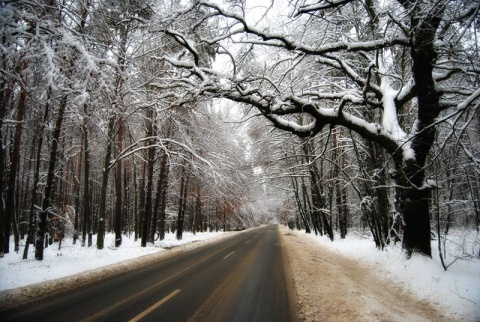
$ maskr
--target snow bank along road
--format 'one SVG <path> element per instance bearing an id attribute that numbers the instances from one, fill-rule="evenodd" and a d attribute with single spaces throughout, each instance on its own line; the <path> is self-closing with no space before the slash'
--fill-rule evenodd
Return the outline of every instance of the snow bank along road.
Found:
<path id="1" fill-rule="evenodd" d="M 380 278 L 375 272 L 378 268 L 368 267 L 354 260 L 330 251 L 298 232 L 290 231 L 283 227 L 280 230 L 286 246 L 288 259 L 293 275 L 295 288 L 297 293 L 299 319 L 309 322 L 314 321 L 342 322 L 347 321 L 417 322 L 422 321 L 464 321 L 449 316 L 433 303 L 419 299 L 407 290 L 388 280 Z"/>
<path id="2" fill-rule="evenodd" d="M 284 252 L 279 231 L 276 225 L 249 231 L 159 261 L 146 267 L 108 278 L 98 282 L 80 287 L 76 290 L 54 296 L 24 307 L 20 307 L 2 313 L 2 321 L 204 321 L 292 321 L 296 319 L 296 314 L 294 302 L 289 294 L 289 281 L 284 264 Z"/>

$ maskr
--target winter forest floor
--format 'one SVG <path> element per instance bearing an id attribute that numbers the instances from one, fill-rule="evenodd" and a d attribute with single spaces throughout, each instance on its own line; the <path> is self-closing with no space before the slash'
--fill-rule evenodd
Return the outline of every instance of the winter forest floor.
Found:
<path id="1" fill-rule="evenodd" d="M 295 286 L 300 320 L 311 321 L 480 321 L 480 263 L 478 259 L 458 260 L 445 273 L 435 252 L 432 260 L 418 257 L 406 260 L 399 245 L 387 247 L 385 251 L 377 251 L 370 239 L 352 231 L 346 239 L 330 242 L 327 238 L 290 230 L 279 225 Z M 78 245 L 72 245 L 66 240 L 60 252 L 55 244 L 46 249 L 45 259 L 42 263 L 34 260 L 33 251 L 25 262 L 21 258 L 22 254 L 10 253 L 0 260 L 0 311 L 6 307 L 19 305 L 48 294 L 71 289 L 86 282 L 99 281 L 106 276 L 119 273 L 206 243 L 231 236 L 239 232 L 184 234 L 183 241 L 176 241 L 174 235 L 168 235 L 166 240 L 143 248 L 132 239 L 125 238 L 120 248 L 108 247 L 102 251 Z M 478 251 L 478 234 L 469 240 L 474 240 L 473 246 Z M 448 250 L 453 253 L 458 243 L 452 243 Z M 472 242 L 464 242 L 463 248 L 471 247 Z M 449 253 L 447 260 L 452 261 L 454 257 Z"/>

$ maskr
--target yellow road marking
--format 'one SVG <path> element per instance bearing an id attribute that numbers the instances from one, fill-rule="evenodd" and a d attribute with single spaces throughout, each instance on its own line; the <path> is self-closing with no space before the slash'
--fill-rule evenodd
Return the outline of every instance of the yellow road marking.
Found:
<path id="1" fill-rule="evenodd" d="M 129 320 L 129 322 L 136 322 L 138 321 L 166 302 L 177 294 L 181 291 L 180 289 L 176 289 L 176 290 L 170 293 L 170 294 L 163 298 L 159 301 L 148 308 L 135 317 Z"/>
<path id="2" fill-rule="evenodd" d="M 234 254 L 235 251 L 232 251 L 232 252 L 223 257 L 223 259 L 225 259 L 229 257 Z"/>

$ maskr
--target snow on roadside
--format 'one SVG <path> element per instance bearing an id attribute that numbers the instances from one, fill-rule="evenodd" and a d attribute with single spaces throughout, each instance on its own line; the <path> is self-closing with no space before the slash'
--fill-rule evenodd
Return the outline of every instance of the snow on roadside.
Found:
<path id="1" fill-rule="evenodd" d="M 433 260 L 416 255 L 407 261 L 400 244 L 385 247 L 384 251 L 377 250 L 374 245 L 373 239 L 351 231 L 346 239 L 341 240 L 338 235 L 333 243 L 326 236 L 322 237 L 303 233 L 308 239 L 332 251 L 343 255 L 358 263 L 368 267 L 380 277 L 389 280 L 416 295 L 419 299 L 438 304 L 447 311 L 457 321 L 480 321 L 480 261 L 478 257 L 460 260 L 456 260 L 445 272 L 442 266 L 438 253 L 438 241 L 433 239 L 432 244 Z M 450 234 L 447 250 L 446 264 L 452 263 L 456 257 L 464 257 L 465 253 L 478 254 L 479 248 L 479 237 L 477 232 L 458 231 Z"/>
<path id="2" fill-rule="evenodd" d="M 98 250 L 95 246 L 82 248 L 79 240 L 74 246 L 71 238 L 64 240 L 61 250 L 58 250 L 58 243 L 53 244 L 44 250 L 44 261 L 37 261 L 34 257 L 34 246 L 30 244 L 28 259 L 22 260 L 24 246 L 21 240 L 20 253 L 10 252 L 0 259 L 0 291 L 9 290 L 66 277 L 129 260 L 141 258 L 148 260 L 149 255 L 155 255 L 161 253 L 170 253 L 169 249 L 183 245 L 201 244 L 200 241 L 210 241 L 233 235 L 235 232 L 207 232 L 194 234 L 184 232 L 182 240 L 176 240 L 175 234 L 166 234 L 166 238 L 162 241 L 158 241 L 145 247 L 140 247 L 140 239 L 135 242 L 133 237 L 123 236 L 122 244 L 119 248 L 114 248 L 114 234 L 108 234 L 105 239 L 105 246 L 104 250 Z M 13 238 L 10 245 L 13 247 Z"/>

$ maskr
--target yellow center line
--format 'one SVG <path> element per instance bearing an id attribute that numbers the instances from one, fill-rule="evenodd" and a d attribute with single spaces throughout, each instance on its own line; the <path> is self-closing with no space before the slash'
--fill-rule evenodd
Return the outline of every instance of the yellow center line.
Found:
<path id="1" fill-rule="evenodd" d="M 229 257 L 235 253 L 235 251 L 232 251 L 232 252 L 223 257 L 223 259 L 225 259 Z"/>
<path id="2" fill-rule="evenodd" d="M 181 291 L 180 289 L 176 289 L 176 290 L 172 292 L 168 295 L 142 312 L 140 314 L 129 320 L 129 322 L 137 322 L 151 312 L 166 302 L 177 294 Z"/>
<path id="3" fill-rule="evenodd" d="M 193 269 L 198 265 L 208 260 L 217 254 L 223 251 L 224 249 L 214 253 L 210 256 L 204 258 L 198 262 L 172 275 L 165 279 L 153 284 L 139 292 L 131 295 L 119 301 L 112 305 L 107 307 L 91 316 L 84 319 L 80 322 L 89 322 L 96 321 L 106 316 L 112 312 L 128 304 L 135 299 L 139 297 L 147 294 L 152 291 L 156 289 L 163 284 L 164 284 Z"/>

